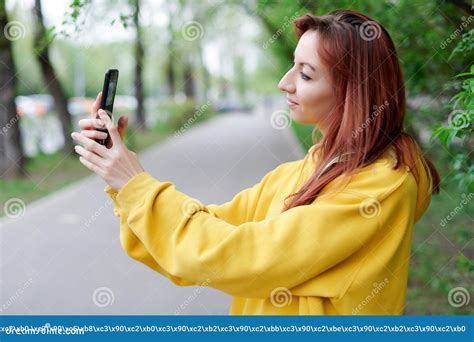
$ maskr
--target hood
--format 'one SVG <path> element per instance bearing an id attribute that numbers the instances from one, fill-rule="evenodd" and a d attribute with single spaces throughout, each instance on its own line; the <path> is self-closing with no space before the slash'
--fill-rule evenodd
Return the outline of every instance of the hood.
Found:
<path id="1" fill-rule="evenodd" d="M 417 160 L 416 168 L 417 167 L 419 174 L 419 179 L 417 183 L 417 203 L 415 213 L 415 223 L 421 218 L 428 208 L 431 201 L 431 182 L 427 172 L 428 168 L 424 166 L 424 159 L 421 154 Z M 396 163 L 396 157 L 395 152 L 393 148 L 389 148 L 380 158 L 389 159 Z M 317 151 L 315 155 L 315 161 L 307 163 L 309 167 L 305 167 L 305 172 L 308 176 L 313 171 L 316 164 L 317 156 Z M 312 153 L 316 146 L 314 145 L 309 148 L 304 160 L 311 159 Z M 406 166 L 407 171 L 411 172 L 409 167 Z"/>

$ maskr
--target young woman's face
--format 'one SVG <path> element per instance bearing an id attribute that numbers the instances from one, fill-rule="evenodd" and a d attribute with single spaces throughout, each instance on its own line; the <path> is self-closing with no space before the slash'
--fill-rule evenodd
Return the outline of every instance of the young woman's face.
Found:
<path id="1" fill-rule="evenodd" d="M 317 31 L 309 30 L 302 35 L 295 50 L 294 57 L 294 65 L 283 77 L 278 85 L 279 89 L 287 93 L 288 104 L 292 119 L 299 123 L 308 124 L 316 124 L 323 131 L 323 119 L 330 116 L 335 103 L 335 97 L 332 85 L 329 71 L 322 64 L 317 54 L 316 48 L 319 43 L 319 36 Z"/>

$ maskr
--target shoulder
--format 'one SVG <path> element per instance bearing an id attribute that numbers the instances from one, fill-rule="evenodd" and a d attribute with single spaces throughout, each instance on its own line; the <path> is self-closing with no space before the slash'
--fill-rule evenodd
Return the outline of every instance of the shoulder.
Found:
<path id="1" fill-rule="evenodd" d="M 301 170 L 302 166 L 304 162 L 304 158 L 299 160 L 291 161 L 283 163 L 279 165 L 264 176 L 264 180 L 265 179 L 272 182 L 277 181 L 279 182 L 285 179 L 289 179 L 293 178 L 295 173 Z"/>
<path id="2" fill-rule="evenodd" d="M 394 159 L 389 158 L 382 158 L 364 167 L 359 169 L 353 174 L 349 176 L 341 176 L 330 182 L 323 192 L 329 195 L 333 192 L 342 192 L 346 194 L 361 198 L 373 198 L 381 202 L 387 198 L 403 200 L 417 199 L 417 184 L 413 176 L 408 167 L 402 165 L 395 169 Z"/>

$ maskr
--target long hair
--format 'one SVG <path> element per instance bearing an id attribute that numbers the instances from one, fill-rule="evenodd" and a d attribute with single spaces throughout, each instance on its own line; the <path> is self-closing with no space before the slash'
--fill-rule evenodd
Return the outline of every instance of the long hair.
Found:
<path id="1" fill-rule="evenodd" d="M 403 76 L 394 44 L 387 31 L 378 23 L 364 14 L 351 10 L 337 10 L 323 16 L 316 16 L 309 14 L 299 17 L 293 22 L 298 41 L 307 30 L 315 30 L 319 34 L 320 42 L 315 48 L 322 62 L 330 71 L 336 106 L 327 118 L 325 135 L 314 146 L 312 158 L 317 152 L 318 160 L 314 172 L 299 191 L 286 197 L 285 201 L 292 197 L 291 202 L 287 204 L 283 211 L 302 205 L 311 204 L 326 185 L 337 177 L 343 175 L 349 176 L 359 169 L 377 160 L 392 146 L 396 155 L 396 163 L 393 168 L 408 166 L 419 184 L 420 172 L 417 166 L 419 159 L 430 181 L 430 193 L 439 194 L 440 177 L 433 163 L 423 155 L 421 148 L 413 138 L 404 131 L 403 124 L 405 115 L 406 99 Z"/>

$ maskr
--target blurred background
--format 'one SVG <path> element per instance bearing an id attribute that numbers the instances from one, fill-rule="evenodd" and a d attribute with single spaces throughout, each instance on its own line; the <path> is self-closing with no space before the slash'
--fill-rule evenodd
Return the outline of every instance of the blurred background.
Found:
<path id="1" fill-rule="evenodd" d="M 473 314 L 473 306 L 470 297 L 474 277 L 472 233 L 474 170 L 472 151 L 472 128 L 474 108 L 474 27 L 473 4 L 467 0 L 368 0 L 362 1 L 260 0 L 228 1 L 216 0 L 72 0 L 68 1 L 0 0 L 0 215 L 14 220 L 18 214 L 10 211 L 13 198 L 24 207 L 92 174 L 77 160 L 70 135 L 80 119 L 89 116 L 91 105 L 102 86 L 105 71 L 112 67 L 120 70 L 114 117 L 127 114 L 130 122 L 125 142 L 130 149 L 138 152 L 149 149 L 174 136 L 180 136 L 208 122 L 234 114 L 266 120 L 275 120 L 274 113 L 286 110 L 286 96 L 277 89 L 278 81 L 291 66 L 296 43 L 292 23 L 295 18 L 308 12 L 320 15 L 339 8 L 356 9 L 379 21 L 390 33 L 397 47 L 405 78 L 408 99 L 406 128 L 419 142 L 438 167 L 442 177 L 441 195 L 433 198 L 428 212 L 415 227 L 406 314 Z M 311 146 L 318 133 L 314 126 L 298 124 L 286 118 L 286 122 L 304 151 Z"/>

